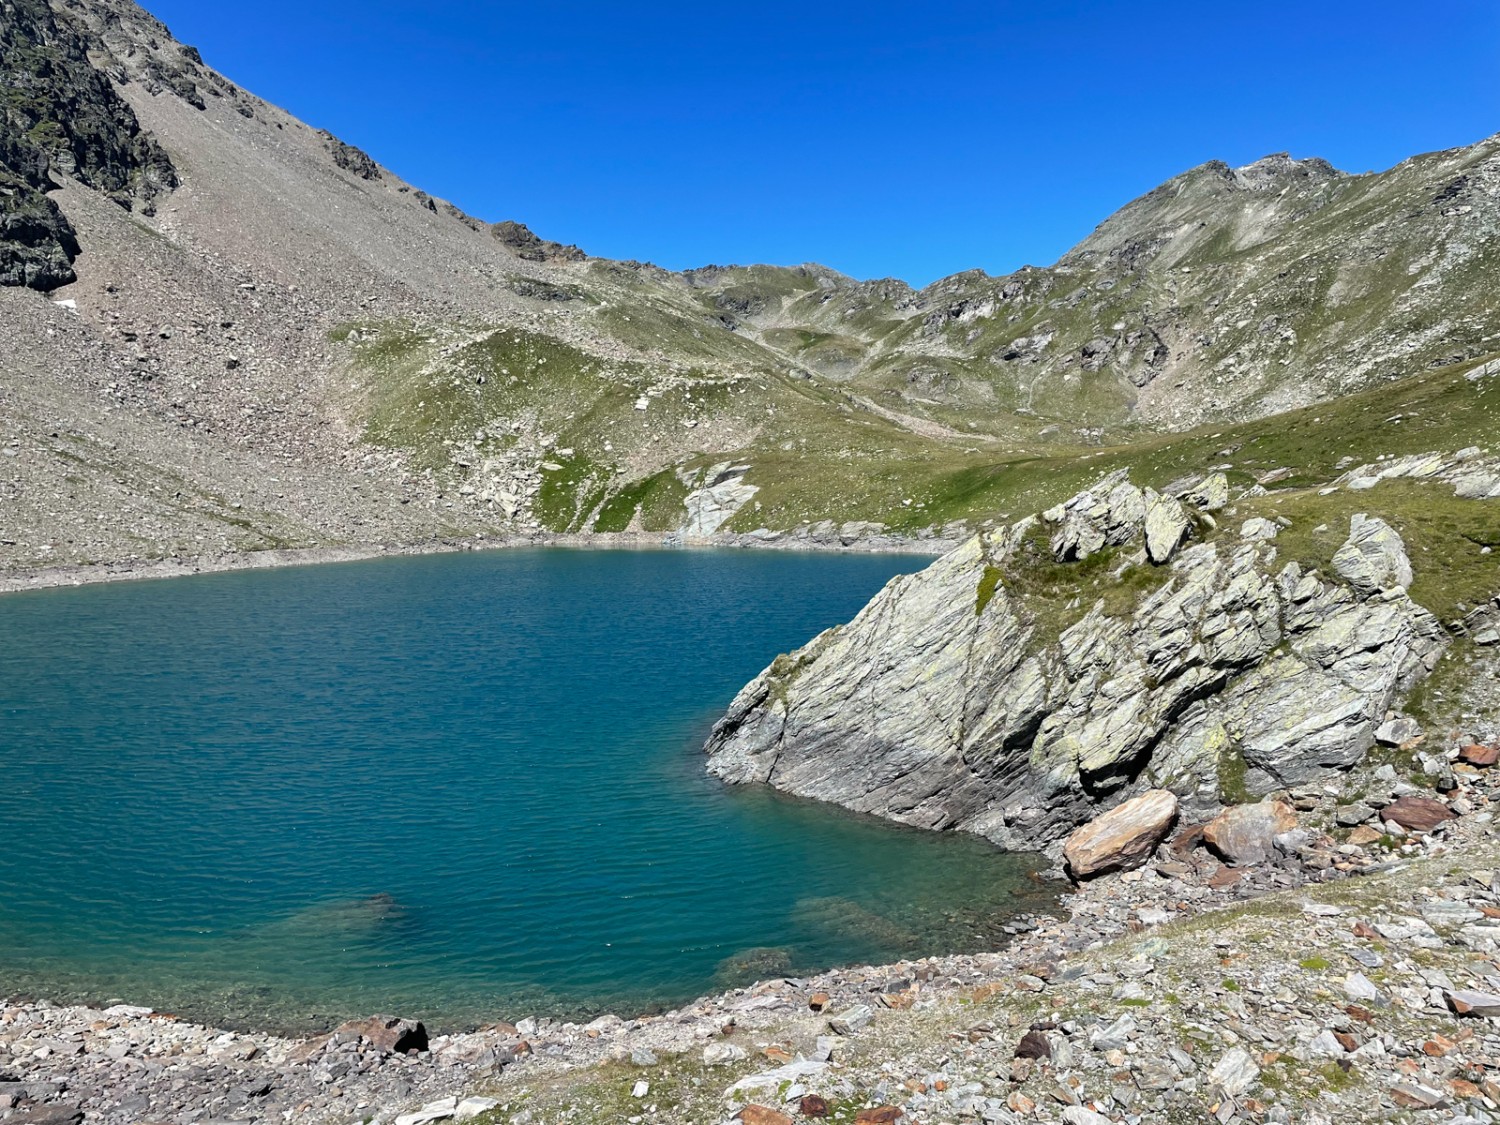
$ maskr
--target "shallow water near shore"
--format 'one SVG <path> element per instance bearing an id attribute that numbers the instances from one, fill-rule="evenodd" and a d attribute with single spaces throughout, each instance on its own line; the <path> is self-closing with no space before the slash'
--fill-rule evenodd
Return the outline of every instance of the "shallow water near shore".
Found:
<path id="1" fill-rule="evenodd" d="M 148 1004 L 206 1022 L 299 1033 L 354 1015 L 396 1010 L 450 1029 L 524 1015 L 639 1014 L 758 978 L 1000 945 L 1008 918 L 1052 901 L 1031 857 L 1006 855 L 974 837 L 919 832 L 755 788 L 725 788 L 702 772 L 701 739 L 738 689 L 776 655 L 851 617 L 889 577 L 925 565 L 913 557 L 554 549 L 416 557 L 26 593 L 0 598 L 0 811 L 8 841 L 0 856 L 0 994 Z"/>

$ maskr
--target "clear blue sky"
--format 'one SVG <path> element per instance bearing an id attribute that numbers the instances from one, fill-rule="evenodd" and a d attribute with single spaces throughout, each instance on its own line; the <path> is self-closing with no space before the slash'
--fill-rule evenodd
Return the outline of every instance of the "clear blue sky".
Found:
<path id="1" fill-rule="evenodd" d="M 673 268 L 724 262 L 823 263 L 859 277 L 897 276 L 918 284 L 973 266 L 995 273 L 1054 260 L 1115 208 L 1183 169 L 1216 157 L 1238 165 L 1273 151 L 1322 156 L 1350 172 L 1385 168 L 1414 153 L 1465 144 L 1500 130 L 1500 3 L 1469 0 L 1420 5 L 1382 0 L 1233 3 L 1066 0 L 918 3 L 761 0 L 750 4 L 425 0 L 147 0 L 147 6 L 210 63 L 250 90 L 361 147 L 405 178 L 487 220 L 513 218 L 597 255 L 648 260 Z"/>

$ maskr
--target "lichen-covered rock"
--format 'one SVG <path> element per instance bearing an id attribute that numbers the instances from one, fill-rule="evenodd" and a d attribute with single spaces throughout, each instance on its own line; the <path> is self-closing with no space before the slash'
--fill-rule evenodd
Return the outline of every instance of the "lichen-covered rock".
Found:
<path id="1" fill-rule="evenodd" d="M 1325 780 L 1363 758 L 1386 711 L 1432 667 L 1447 643 L 1439 622 L 1399 590 L 1370 595 L 1277 560 L 1274 544 L 1234 540 L 1186 546 L 1161 569 L 1161 584 L 1123 616 L 1086 602 L 1053 642 L 1030 607 L 1007 589 L 1006 572 L 1034 524 L 1029 520 L 973 538 L 920 573 L 896 578 L 852 620 L 777 661 L 741 691 L 708 740 L 709 771 L 731 782 L 757 782 L 926 828 L 967 828 L 1013 849 L 1055 849 L 1072 830 L 1122 801 L 1154 788 L 1173 792 L 1187 815 L 1206 819 L 1222 809 L 1220 791 L 1228 781 L 1251 797 Z M 1042 517 L 1056 527 L 1075 517 L 1124 543 L 1144 536 L 1145 510 L 1133 526 L 1113 523 L 1121 480 L 1113 477 Z"/>
<path id="2" fill-rule="evenodd" d="M 1211 512 L 1221 510 L 1230 503 L 1230 488 L 1228 480 L 1224 473 L 1218 472 L 1209 475 L 1197 484 L 1184 491 L 1180 498 L 1204 511 Z"/>
<path id="3" fill-rule="evenodd" d="M 1407 590 L 1413 579 L 1412 567 L 1399 534 L 1381 519 L 1357 514 L 1352 517 L 1349 538 L 1333 557 L 1333 567 L 1337 573 L 1363 594 L 1371 594 L 1387 589 Z"/>
<path id="4" fill-rule="evenodd" d="M 749 466 L 724 463 L 708 468 L 702 486 L 691 492 L 685 499 L 686 517 L 680 533 L 690 537 L 708 536 L 717 531 L 760 491 L 757 486 L 746 484 L 742 479 Z"/>
<path id="5" fill-rule="evenodd" d="M 1177 818 L 1178 801 L 1175 795 L 1165 790 L 1152 790 L 1121 803 L 1073 832 L 1064 844 L 1063 855 L 1069 872 L 1076 879 L 1082 880 L 1108 872 L 1132 869 L 1146 863 Z"/>
<path id="6" fill-rule="evenodd" d="M 1050 547 L 1056 561 L 1082 561 L 1107 546 L 1118 546 L 1141 539 L 1146 515 L 1145 498 L 1142 490 L 1131 483 L 1125 470 L 1119 470 L 1102 479 L 1098 484 L 1043 514 L 1041 518 L 1047 523 L 1057 527 L 1051 538 Z"/>
<path id="7" fill-rule="evenodd" d="M 1145 536 L 1147 552 L 1152 562 L 1159 564 L 1168 562 L 1190 531 L 1190 522 L 1182 504 L 1176 499 L 1158 494 L 1153 490 L 1147 489 L 1145 493 Z"/>

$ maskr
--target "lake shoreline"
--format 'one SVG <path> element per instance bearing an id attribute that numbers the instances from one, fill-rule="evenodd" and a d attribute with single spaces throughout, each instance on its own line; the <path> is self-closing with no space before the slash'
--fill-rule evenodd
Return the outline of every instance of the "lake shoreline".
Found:
<path id="1" fill-rule="evenodd" d="M 424 1106 L 412 1120 L 447 1120 L 496 1110 L 485 1122 L 572 1121 L 583 1106 L 585 1123 L 624 1120 L 663 1094 L 682 1099 L 679 1110 L 652 1118 L 675 1123 L 725 1121 L 747 1100 L 777 1106 L 790 1087 L 837 1094 L 860 1106 L 904 1101 L 913 1122 L 948 1119 L 974 1097 L 1026 1086 L 1038 1097 L 1070 1074 L 1145 1066 L 1152 1053 L 1091 1058 L 1114 1045 L 1106 1031 L 1182 1043 L 1175 995 L 1147 1001 L 1162 987 L 1217 996 L 1232 975 L 1253 995 L 1272 994 L 1287 971 L 1317 976 L 1323 963 L 1297 957 L 1358 939 L 1367 923 L 1420 915 L 1420 905 L 1451 887 L 1488 897 L 1464 872 L 1494 858 L 1492 786 L 1478 778 L 1462 798 L 1489 810 L 1451 820 L 1438 835 L 1419 837 L 1396 857 L 1368 856 L 1327 868 L 1289 861 L 1233 870 L 1234 880 L 1197 872 L 1125 872 L 1084 884 L 1062 898 L 1055 912 L 1022 919 L 1010 944 L 992 952 L 846 967 L 798 979 L 775 978 L 702 998 L 658 1015 L 574 1023 L 526 1017 L 465 1033 L 420 1037 L 425 1049 L 395 1051 L 377 1040 L 396 1018 L 375 1016 L 311 1038 L 228 1032 L 141 1007 L 56 1007 L 43 1000 L 12 1000 L 0 1012 L 0 1046 L 13 1045 L 20 1106 L 77 1107 L 104 1125 L 207 1109 L 217 1119 L 310 1122 L 391 1121 Z M 1459 1015 L 1426 1009 L 1426 984 L 1389 984 L 1393 1003 L 1368 1012 L 1416 1054 L 1437 1028 L 1461 1038 Z M 1227 1037 L 1175 1051 L 1174 1065 L 1200 1077 L 1176 1089 L 1186 1105 L 1215 1090 Z M 1055 1054 L 1036 1065 L 1011 1060 L 1026 1027 L 1041 1028 Z M 1297 1026 L 1276 1025 L 1272 1053 L 1304 1050 Z M 1379 1052 L 1356 1060 L 1384 1083 L 1396 1059 Z"/>
<path id="2" fill-rule="evenodd" d="M 540 533 L 402 543 L 392 542 L 207 553 L 200 555 L 48 567 L 28 567 L 0 573 L 0 594 L 119 582 L 173 578 L 245 570 L 270 569 L 362 561 L 373 559 L 530 548 L 621 550 L 740 550 L 870 554 L 896 554 L 938 557 L 959 544 L 962 540 L 882 535 L 851 540 L 785 534 L 774 538 L 753 534 L 718 534 L 706 537 L 685 538 L 672 533 L 619 532 L 588 532 L 584 533 Z"/>

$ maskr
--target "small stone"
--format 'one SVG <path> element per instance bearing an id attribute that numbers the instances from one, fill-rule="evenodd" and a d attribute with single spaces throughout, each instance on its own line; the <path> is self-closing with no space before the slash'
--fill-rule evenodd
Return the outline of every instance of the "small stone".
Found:
<path id="1" fill-rule="evenodd" d="M 810 1009 L 815 1012 L 823 1012 L 830 1006 L 831 999 L 828 993 L 820 991 L 813 994 L 808 1001 Z"/>
<path id="2" fill-rule="evenodd" d="M 801 1116 L 811 1118 L 823 1118 L 829 1115 L 830 1109 L 825 1099 L 817 1095 L 804 1095 L 798 1103 L 798 1111 Z"/>
<path id="3" fill-rule="evenodd" d="M 1339 806 L 1335 811 L 1335 823 L 1341 827 L 1353 827 L 1363 824 L 1375 816 L 1375 810 L 1369 806 L 1361 803 Z"/>
<path id="4" fill-rule="evenodd" d="M 1420 726 L 1412 717 L 1398 716 L 1387 720 L 1378 727 L 1375 733 L 1376 741 L 1389 746 L 1401 746 L 1422 735 Z"/>
<path id="5" fill-rule="evenodd" d="M 716 1042 L 708 1045 L 704 1048 L 703 1057 L 705 1064 L 711 1066 L 720 1066 L 747 1059 L 747 1052 L 736 1044 L 724 1042 Z"/>
<path id="6" fill-rule="evenodd" d="M 648 1082 L 643 1079 L 635 1082 L 631 1089 L 631 1097 L 639 1099 L 646 1097 L 649 1093 L 650 1087 Z"/>
<path id="7" fill-rule="evenodd" d="M 873 1016 L 872 1009 L 864 1005 L 857 1005 L 830 1019 L 828 1023 L 829 1028 L 837 1034 L 843 1036 L 851 1035 L 870 1023 Z"/>
<path id="8" fill-rule="evenodd" d="M 904 1116 L 904 1111 L 898 1107 L 887 1105 L 879 1106 L 859 1111 L 854 1118 L 855 1125 L 892 1125 Z"/>
<path id="9" fill-rule="evenodd" d="M 1344 983 L 1344 992 L 1349 999 L 1358 1003 L 1373 1003 L 1379 1005 L 1384 1003 L 1384 997 L 1373 983 L 1363 973 L 1355 972 L 1347 976 Z"/>
<path id="10" fill-rule="evenodd" d="M 1381 840 L 1383 835 L 1378 829 L 1363 825 L 1350 832 L 1347 842 L 1358 847 L 1365 847 Z"/>
<path id="11" fill-rule="evenodd" d="M 1051 1045 L 1045 1034 L 1033 1030 L 1026 1033 L 1021 1039 L 1016 1049 L 1015 1057 L 1027 1059 L 1049 1059 L 1052 1055 Z"/>
<path id="12" fill-rule="evenodd" d="M 498 1099 L 480 1096 L 470 1096 L 458 1102 L 455 1113 L 455 1120 L 462 1122 L 493 1110 L 501 1104 Z"/>
<path id="13" fill-rule="evenodd" d="M 1086 1107 L 1072 1104 L 1063 1110 L 1062 1119 L 1065 1125 L 1112 1125 L 1109 1118 Z"/>
<path id="14" fill-rule="evenodd" d="M 1252 1055 L 1243 1047 L 1234 1047 L 1225 1053 L 1209 1073 L 1209 1082 L 1229 1097 L 1237 1097 L 1252 1088 L 1259 1078 L 1260 1070 Z"/>

